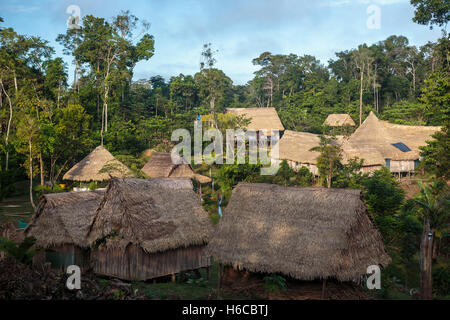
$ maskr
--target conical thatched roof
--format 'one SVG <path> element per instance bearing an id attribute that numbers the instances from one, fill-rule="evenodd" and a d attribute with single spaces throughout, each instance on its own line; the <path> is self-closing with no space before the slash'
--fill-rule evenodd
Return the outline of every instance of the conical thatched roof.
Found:
<path id="1" fill-rule="evenodd" d="M 90 225 L 88 240 L 112 249 L 125 250 L 129 244 L 134 244 L 139 246 L 148 253 L 183 247 L 206 244 L 212 231 L 212 225 L 207 214 L 202 207 L 199 199 L 194 192 L 192 182 L 186 178 L 179 179 L 111 179 L 108 185 L 105 197 L 97 210 L 96 214 Z"/>
<path id="2" fill-rule="evenodd" d="M 250 131 L 267 130 L 267 136 L 271 136 L 271 130 L 279 130 L 283 132 L 284 128 L 277 113 L 275 108 L 271 107 L 272 108 L 227 108 L 226 111 L 234 114 L 238 116 L 243 116 L 251 120 L 246 130 Z"/>
<path id="3" fill-rule="evenodd" d="M 185 177 L 195 179 L 201 183 L 208 183 L 212 180 L 210 178 L 199 174 L 196 174 L 193 170 L 190 164 L 182 157 L 178 157 L 177 164 L 172 162 L 171 153 L 163 152 L 154 152 L 150 159 L 144 166 L 141 170 L 151 178 L 176 178 Z"/>
<path id="4" fill-rule="evenodd" d="M 127 177 L 133 175 L 130 169 L 116 159 L 114 157 L 107 149 L 102 146 L 97 146 L 92 152 L 79 162 L 72 167 L 63 177 L 63 180 L 88 181 L 102 181 L 110 179 L 110 175 L 114 177 Z M 98 173 L 101 169 L 107 170 L 107 172 Z"/>
<path id="5" fill-rule="evenodd" d="M 86 238 L 90 221 L 94 214 L 104 195 L 104 190 L 94 190 L 96 191 L 74 192 L 47 194 L 42 196 L 31 222 L 25 230 L 25 236 L 32 236 L 36 238 L 36 247 L 45 248 L 67 244 L 73 244 L 83 248 L 89 246 Z"/>
<path id="6" fill-rule="evenodd" d="M 349 114 L 329 114 L 327 118 L 324 123 L 326 125 L 334 127 L 342 126 L 346 125 L 355 126 L 355 123 Z"/>
<path id="7" fill-rule="evenodd" d="M 236 268 L 257 272 L 272 273 L 282 273 L 301 280 L 334 277 L 341 281 L 348 281 L 356 278 L 365 273 L 369 265 L 387 265 L 391 260 L 385 251 L 381 235 L 371 220 L 359 190 L 339 189 L 282 187 L 277 185 L 240 183 L 233 191 L 228 205 L 207 248 L 206 252 L 222 263 L 231 264 Z"/>
<path id="8" fill-rule="evenodd" d="M 365 159 L 364 165 L 385 165 L 385 159 L 398 160 L 415 160 L 419 159 L 419 146 L 426 145 L 426 140 L 432 140 L 431 135 L 440 129 L 440 127 L 422 126 L 409 126 L 392 124 L 386 121 L 379 120 L 372 111 L 361 125 L 342 146 L 344 153 L 344 158 L 347 159 L 356 156 Z M 408 147 L 411 151 L 404 152 L 392 145 L 397 143 L 402 143 Z"/>

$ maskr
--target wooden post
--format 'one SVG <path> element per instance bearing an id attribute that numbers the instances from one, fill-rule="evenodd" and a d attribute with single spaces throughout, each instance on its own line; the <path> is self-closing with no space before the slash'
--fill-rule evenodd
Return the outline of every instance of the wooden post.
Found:
<path id="1" fill-rule="evenodd" d="M 171 275 L 171 282 L 175 282 L 176 281 L 176 277 L 174 273 Z"/>
<path id="2" fill-rule="evenodd" d="M 321 300 L 324 300 L 326 297 L 326 279 L 323 279 L 322 285 L 322 289 Z"/>
<path id="3" fill-rule="evenodd" d="M 221 285 L 221 280 L 222 274 L 221 276 L 222 270 L 222 265 L 220 262 L 218 265 L 218 273 L 217 290 L 217 296 L 219 297 Z"/>

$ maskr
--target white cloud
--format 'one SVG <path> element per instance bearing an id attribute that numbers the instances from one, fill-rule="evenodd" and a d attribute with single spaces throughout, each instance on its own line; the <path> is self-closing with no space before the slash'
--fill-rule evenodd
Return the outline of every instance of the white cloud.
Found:
<path id="1" fill-rule="evenodd" d="M 3 5 L 5 6 L 0 6 L 0 10 L 13 13 L 31 13 L 36 11 L 40 9 L 40 7 L 34 6 L 14 5 Z"/>

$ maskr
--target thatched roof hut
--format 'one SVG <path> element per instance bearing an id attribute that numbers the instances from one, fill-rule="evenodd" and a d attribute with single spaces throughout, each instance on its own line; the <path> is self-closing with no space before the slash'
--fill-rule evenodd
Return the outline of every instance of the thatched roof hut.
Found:
<path id="1" fill-rule="evenodd" d="M 277 113 L 275 108 L 271 107 L 272 108 L 227 108 L 226 111 L 234 114 L 238 116 L 243 116 L 251 120 L 246 130 L 250 131 L 267 130 L 267 136 L 271 136 L 271 130 L 276 130 L 283 131 L 284 128 Z"/>
<path id="2" fill-rule="evenodd" d="M 208 242 L 212 229 L 212 225 L 207 214 L 202 207 L 199 199 L 194 192 L 192 182 L 186 178 L 179 179 L 113 179 L 109 182 L 105 196 L 97 210 L 89 229 L 88 240 L 96 247 L 94 272 L 101 274 L 132 280 L 136 279 L 143 280 L 188 270 L 209 266 L 209 258 L 203 254 L 203 247 Z"/>
<path id="3" fill-rule="evenodd" d="M 349 114 L 329 114 L 327 118 L 324 123 L 326 125 L 333 127 L 339 127 L 347 125 L 351 126 L 355 126 L 355 123 Z"/>
<path id="4" fill-rule="evenodd" d="M 128 168 L 122 163 L 116 159 L 114 157 L 107 149 L 102 146 L 97 146 L 92 152 L 79 162 L 76 164 L 63 176 L 63 180 L 85 181 L 100 181 L 109 180 L 111 176 L 114 177 L 128 177 L 133 175 L 130 169 Z M 103 168 L 104 172 L 100 172 Z"/>
<path id="5" fill-rule="evenodd" d="M 368 213 L 359 190 L 339 189 L 282 187 L 277 185 L 240 183 L 233 191 L 228 205 L 206 250 L 210 254 L 221 263 L 232 265 L 235 268 L 253 272 L 272 273 L 281 273 L 300 280 L 335 278 L 340 281 L 349 281 L 357 278 L 366 273 L 368 265 L 379 265 L 386 266 L 391 260 L 385 250 L 381 236 Z"/>
<path id="6" fill-rule="evenodd" d="M 104 195 L 104 190 L 99 189 L 94 191 L 57 193 L 55 194 L 48 194 L 41 196 L 39 203 L 30 223 L 25 230 L 25 236 L 31 236 L 36 238 L 36 247 L 53 251 L 58 252 L 57 257 L 60 263 L 56 263 L 56 267 L 64 267 L 63 260 L 73 260 L 78 258 L 77 254 L 80 253 L 80 258 L 86 258 L 82 251 L 89 248 L 89 244 L 86 238 L 88 231 L 90 221 L 94 214 Z M 46 261 L 45 254 L 41 259 Z M 61 254 L 66 256 L 61 260 Z M 82 262 L 87 264 L 87 258 Z"/>
<path id="7" fill-rule="evenodd" d="M 198 174 L 196 174 L 189 163 L 182 157 L 178 157 L 176 163 L 172 162 L 171 153 L 163 152 L 154 152 L 149 160 L 141 170 L 151 178 L 177 178 L 184 177 L 194 179 L 202 183 L 207 183 L 211 182 L 211 178 Z"/>
<path id="8" fill-rule="evenodd" d="M 394 172 L 413 171 L 415 166 L 414 162 L 419 160 L 420 156 L 419 146 L 425 145 L 427 140 L 432 140 L 431 135 L 440 130 L 440 127 L 424 126 L 411 126 L 392 124 L 386 121 L 379 120 L 372 111 L 361 125 L 342 146 L 344 153 L 344 159 L 348 159 L 356 156 L 365 160 L 363 165 L 367 166 L 380 167 L 388 164 L 386 160 L 387 158 L 392 165 L 390 169 Z M 400 167 L 393 167 L 397 165 Z"/>
<path id="9" fill-rule="evenodd" d="M 297 171 L 299 169 L 303 166 L 307 167 L 313 174 L 318 175 L 317 159 L 320 154 L 318 151 L 311 151 L 311 149 L 319 146 L 320 142 L 320 136 L 316 134 L 305 132 L 299 132 L 288 130 L 286 130 L 279 142 L 279 160 L 286 160 L 290 167 Z M 335 136 L 333 142 L 333 143 L 341 145 L 344 140 L 343 136 Z"/>

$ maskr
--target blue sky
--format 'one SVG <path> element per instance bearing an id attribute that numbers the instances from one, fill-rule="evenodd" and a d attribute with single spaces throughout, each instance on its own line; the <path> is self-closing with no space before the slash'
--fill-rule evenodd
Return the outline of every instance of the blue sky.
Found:
<path id="1" fill-rule="evenodd" d="M 408 0 L 318 0 L 314 1 L 298 0 L 176 0 L 161 1 L 115 0 L 85 0 L 81 1 L 69 0 L 32 0 L 26 1 L 2 0 L 0 4 L 0 16 L 5 19 L 3 26 L 13 27 L 19 33 L 39 36 L 49 41 L 55 48 L 58 55 L 62 56 L 62 48 L 54 40 L 59 33 L 65 33 L 66 21 L 69 16 L 66 12 L 68 5 L 79 5 L 82 16 L 89 14 L 109 19 L 124 10 L 130 10 L 134 15 L 151 23 L 150 33 L 155 36 L 155 55 L 148 61 L 136 65 L 134 79 L 148 78 L 159 73 L 167 79 L 180 73 L 193 74 L 198 71 L 202 45 L 209 42 L 219 51 L 217 55 L 217 67 L 221 69 L 237 84 L 244 84 L 252 78 L 256 68 L 250 61 L 264 51 L 280 54 L 314 55 L 324 63 L 333 58 L 335 52 L 354 48 L 363 43 L 371 44 L 385 39 L 391 35 L 404 35 L 409 39 L 411 44 L 420 46 L 430 41 L 434 41 L 442 34 L 438 28 L 431 30 L 427 27 L 412 22 L 413 9 Z M 370 15 L 366 12 L 370 5 L 375 5 L 380 9 L 381 19 L 380 29 L 370 29 L 366 27 L 366 22 Z M 66 57 L 71 75 L 73 68 L 70 57 Z"/>

